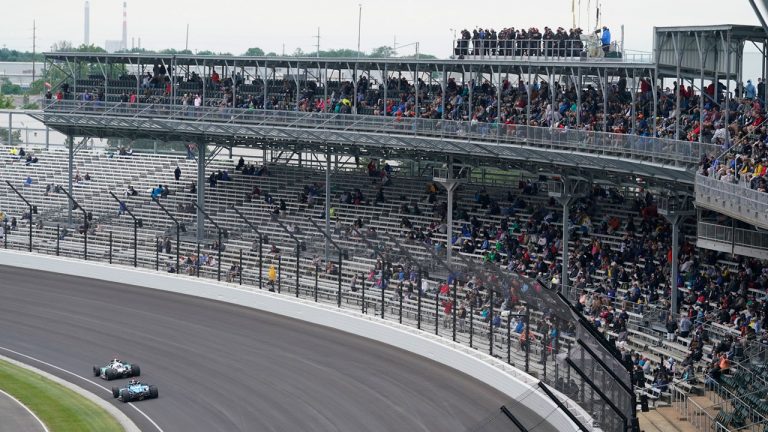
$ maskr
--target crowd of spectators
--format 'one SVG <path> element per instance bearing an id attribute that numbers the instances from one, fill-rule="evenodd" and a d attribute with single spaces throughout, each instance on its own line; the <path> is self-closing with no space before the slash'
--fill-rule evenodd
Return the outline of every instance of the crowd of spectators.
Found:
<path id="1" fill-rule="evenodd" d="M 542 32 L 534 26 L 527 29 L 517 29 L 511 27 L 502 29 L 497 33 L 495 29 L 476 28 L 471 32 L 466 29 L 462 30 L 460 38 L 456 42 L 454 54 L 460 58 L 467 56 L 493 56 L 514 57 L 529 56 L 562 57 L 580 57 L 585 51 L 585 45 L 584 40 L 589 38 L 584 36 L 582 28 L 574 28 L 567 30 L 562 27 L 555 29 L 546 26 Z M 607 27 L 595 32 L 594 43 L 599 43 L 600 53 L 607 53 L 611 42 L 611 35 Z"/>
<path id="2" fill-rule="evenodd" d="M 139 102 L 169 102 L 173 86 L 177 86 L 175 103 L 193 109 L 200 106 L 231 107 L 243 109 L 292 110 L 314 112 L 353 113 L 401 118 L 444 119 L 467 122 L 481 130 L 500 127 L 509 134 L 522 125 L 601 131 L 710 143 L 725 143 L 728 136 L 734 141 L 747 139 L 756 133 L 763 135 L 765 85 L 760 79 L 755 87 L 751 81 L 737 85 L 727 107 L 725 85 L 710 83 L 703 91 L 676 82 L 667 87 L 655 84 L 646 76 L 640 76 L 635 84 L 630 83 L 627 76 L 613 77 L 607 88 L 588 82 L 578 87 L 571 77 L 561 76 L 553 82 L 537 77 L 530 81 L 524 76 L 511 76 L 499 83 L 477 78 L 462 83 L 450 76 L 444 86 L 426 82 L 419 76 L 415 83 L 404 75 L 390 76 L 380 83 L 364 72 L 353 81 L 328 81 L 327 95 L 316 81 L 299 79 L 265 80 L 257 76 L 247 81 L 238 73 L 221 76 L 214 68 L 206 78 L 195 74 L 171 79 L 171 74 L 161 65 L 156 65 L 152 72 L 146 71 L 140 84 L 145 94 L 137 96 L 135 90 L 123 92 L 119 101 L 128 104 Z M 464 30 L 457 51 L 472 53 L 503 54 L 521 51 L 543 55 L 575 55 L 584 49 L 581 39 L 597 38 L 599 47 L 610 45 L 610 32 L 606 27 L 590 36 L 583 36 L 580 29 L 546 28 L 542 32 L 533 27 L 525 31 L 507 27 L 498 32 L 486 29 Z M 103 85 L 77 94 L 74 98 L 85 101 L 104 101 Z M 55 98 L 72 97 L 69 84 L 62 84 Z M 137 80 L 134 75 L 124 79 Z M 203 86 L 208 91 L 204 99 Z M 264 98 L 265 88 L 270 94 Z M 680 109 L 677 113 L 678 93 Z"/>

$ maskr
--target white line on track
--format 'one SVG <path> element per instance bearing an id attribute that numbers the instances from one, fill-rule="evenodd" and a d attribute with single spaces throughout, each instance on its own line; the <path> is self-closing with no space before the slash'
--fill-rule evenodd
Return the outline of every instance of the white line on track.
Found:
<path id="1" fill-rule="evenodd" d="M 14 401 L 28 412 L 41 426 L 45 432 L 49 432 L 49 430 L 43 421 L 28 407 L 20 401 L 13 396 L 6 392 L 0 389 L 0 393 L 4 394 L 5 396 Z"/>
<path id="2" fill-rule="evenodd" d="M 52 364 L 28 355 L 0 346 L 0 349 L 34 361 L 70 375 L 98 387 L 111 394 L 111 389 L 101 385 L 75 373 Z M 144 417 L 156 428 L 158 432 L 164 432 L 162 428 L 144 412 L 133 404 L 129 402 L 126 404 L 135 410 Z"/>

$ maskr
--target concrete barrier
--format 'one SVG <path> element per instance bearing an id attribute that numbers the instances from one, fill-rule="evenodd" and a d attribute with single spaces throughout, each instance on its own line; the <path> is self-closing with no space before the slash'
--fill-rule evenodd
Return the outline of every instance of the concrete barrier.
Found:
<path id="1" fill-rule="evenodd" d="M 260 290 L 252 291 L 239 286 L 177 275 L 102 263 L 13 251 L 0 250 L 0 264 L 139 286 L 240 305 L 332 328 L 384 343 L 420 355 L 464 373 L 496 389 L 515 400 L 526 398 L 528 407 L 559 431 L 577 431 L 577 427 L 551 400 L 536 387 L 538 380 L 490 356 L 412 328 L 348 310 L 340 310 L 327 305 Z M 592 418 L 575 403 L 570 403 L 569 408 L 577 412 L 577 418 Z"/>

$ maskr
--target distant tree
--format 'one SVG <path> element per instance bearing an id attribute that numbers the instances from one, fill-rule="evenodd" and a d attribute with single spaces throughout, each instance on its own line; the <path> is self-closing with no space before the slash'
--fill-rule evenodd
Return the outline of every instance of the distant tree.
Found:
<path id="1" fill-rule="evenodd" d="M 18 85 L 14 84 L 6 77 L 2 77 L 0 80 L 0 94 L 15 95 L 22 94 L 23 92 L 22 88 Z"/>
<path id="2" fill-rule="evenodd" d="M 72 43 L 69 41 L 61 41 L 54 43 L 51 47 L 51 51 L 54 52 L 70 52 L 74 50 Z"/>
<path id="3" fill-rule="evenodd" d="M 297 47 L 294 51 L 292 55 L 292 56 L 297 57 L 301 57 L 306 56 L 306 55 L 300 47 Z"/>
<path id="4" fill-rule="evenodd" d="M 243 55 L 244 56 L 263 56 L 265 55 L 264 51 L 260 48 L 256 47 L 252 47 L 247 50 Z"/>
<path id="5" fill-rule="evenodd" d="M 392 57 L 394 51 L 392 47 L 386 46 L 381 46 L 373 49 L 368 57 L 375 58 L 387 58 Z"/>
<path id="6" fill-rule="evenodd" d="M 82 44 L 73 51 L 77 52 L 100 53 L 106 53 L 107 51 L 103 48 L 100 47 L 92 44 L 88 45 Z"/>
<path id="7" fill-rule="evenodd" d="M 12 97 L 0 95 L 0 109 L 14 109 L 15 107 Z M 5 133 L 5 134 L 0 133 L 0 137 L 7 137 L 7 129 Z"/>
<path id="8" fill-rule="evenodd" d="M 274 52 L 270 52 L 265 55 L 268 57 L 275 57 L 278 55 Z"/>
<path id="9" fill-rule="evenodd" d="M 212 51 L 208 50 L 201 50 L 203 51 L 199 51 L 196 53 L 197 55 L 208 56 L 216 55 L 217 54 Z"/>

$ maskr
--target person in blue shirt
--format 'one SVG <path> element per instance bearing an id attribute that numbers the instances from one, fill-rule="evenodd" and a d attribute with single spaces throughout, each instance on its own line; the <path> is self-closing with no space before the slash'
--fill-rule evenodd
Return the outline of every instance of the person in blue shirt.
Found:
<path id="1" fill-rule="evenodd" d="M 603 50 L 607 55 L 609 51 L 610 50 L 611 36 L 610 30 L 606 27 L 608 26 L 603 26 L 602 30 L 601 41 Z"/>
<path id="2" fill-rule="evenodd" d="M 746 99 L 750 99 L 751 100 L 755 98 L 756 94 L 756 89 L 754 85 L 752 84 L 751 80 L 748 80 L 745 89 L 745 95 Z"/>

